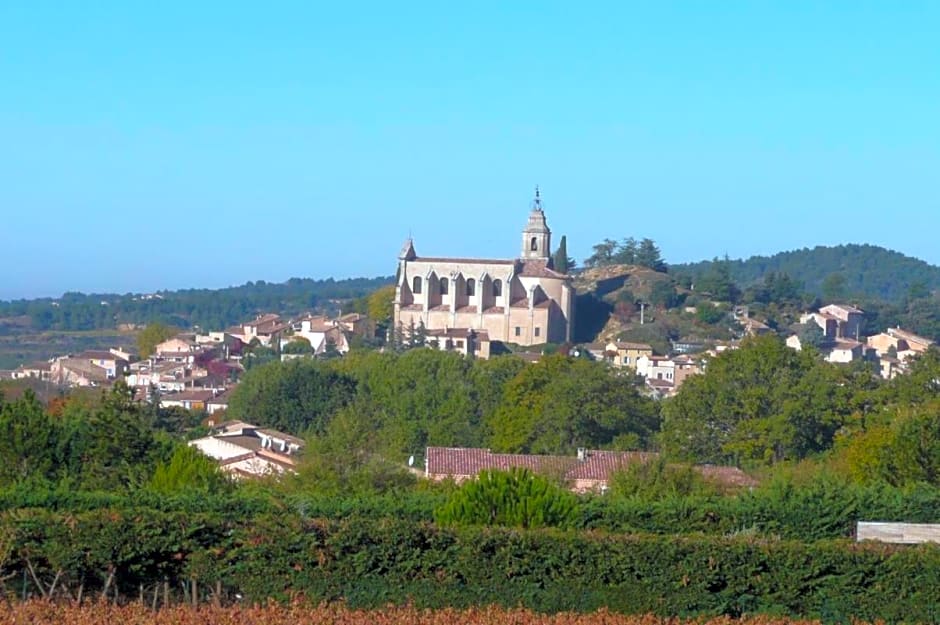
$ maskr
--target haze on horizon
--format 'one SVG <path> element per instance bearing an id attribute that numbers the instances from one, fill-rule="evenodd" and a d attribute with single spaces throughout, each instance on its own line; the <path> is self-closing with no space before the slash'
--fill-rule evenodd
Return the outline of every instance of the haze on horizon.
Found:
<path id="1" fill-rule="evenodd" d="M 167 3 L 159 7 L 108 3 L 4 3 L 0 9 L 0 250 L 0 299 L 60 295 L 63 291 L 140 292 L 187 287 L 220 287 L 255 280 L 391 275 L 401 243 L 411 233 L 419 255 L 514 257 L 535 184 L 540 185 L 554 243 L 567 234 L 569 253 L 581 261 L 601 238 L 651 237 L 671 263 L 728 255 L 734 258 L 837 243 L 873 243 L 940 265 L 936 171 L 940 171 L 939 52 L 935 32 L 940 6 L 924 2 L 832 6 L 597 3 L 589 8 L 556 1 L 532 10 L 498 3 L 329 6 L 297 2 L 264 7 L 247 3 Z"/>

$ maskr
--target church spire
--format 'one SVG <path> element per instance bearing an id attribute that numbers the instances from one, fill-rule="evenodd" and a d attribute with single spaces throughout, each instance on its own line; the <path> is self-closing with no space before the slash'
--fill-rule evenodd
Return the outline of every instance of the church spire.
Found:
<path id="1" fill-rule="evenodd" d="M 529 259 L 541 259 L 548 260 L 550 256 L 550 240 L 551 232 L 547 225 L 540 195 L 540 189 L 536 185 L 535 194 L 526 226 L 523 231 L 522 258 Z"/>

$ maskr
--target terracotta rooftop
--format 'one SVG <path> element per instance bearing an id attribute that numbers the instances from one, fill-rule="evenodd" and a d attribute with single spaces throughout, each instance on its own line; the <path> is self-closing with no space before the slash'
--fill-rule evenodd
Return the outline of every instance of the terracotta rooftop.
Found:
<path id="1" fill-rule="evenodd" d="M 567 279 L 568 275 L 560 273 L 548 268 L 548 261 L 544 260 L 523 260 L 520 275 L 524 276 L 533 277 Z"/>
<path id="2" fill-rule="evenodd" d="M 896 338 L 903 339 L 909 342 L 913 342 L 925 345 L 932 345 L 933 341 L 929 339 L 901 329 L 902 328 L 888 328 L 886 333 Z"/>
<path id="3" fill-rule="evenodd" d="M 504 454 L 492 453 L 489 449 L 469 448 L 428 447 L 426 455 L 426 473 L 428 477 L 472 478 L 478 475 L 480 471 L 490 469 L 505 470 L 516 467 L 560 477 L 568 481 L 591 481 L 600 483 L 607 482 L 613 474 L 631 464 L 648 462 L 657 458 L 660 454 L 653 452 L 585 450 L 582 457 L 573 456 L 516 454 Z M 729 486 L 755 486 L 757 482 L 738 468 L 729 466 L 697 465 L 695 469 L 705 478 Z"/>
<path id="4" fill-rule="evenodd" d="M 161 395 L 161 401 L 209 401 L 216 395 L 212 390 L 190 390 L 177 393 Z"/>

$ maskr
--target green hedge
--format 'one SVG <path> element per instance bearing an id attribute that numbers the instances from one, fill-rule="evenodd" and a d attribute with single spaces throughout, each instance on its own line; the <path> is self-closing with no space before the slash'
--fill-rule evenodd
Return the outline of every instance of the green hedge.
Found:
<path id="1" fill-rule="evenodd" d="M 109 571 L 114 569 L 117 588 L 129 597 L 166 579 L 177 589 L 185 580 L 196 579 L 202 588 L 213 588 L 217 580 L 231 597 L 236 591 L 252 602 L 302 595 L 315 602 L 343 599 L 352 606 L 370 607 L 410 601 L 419 607 L 463 606 L 494 603 L 510 606 L 523 605 L 540 611 L 609 609 L 626 613 L 651 612 L 666 615 L 769 613 L 821 618 L 828 622 L 847 622 L 849 617 L 894 622 L 940 622 L 940 548 L 860 545 L 844 540 L 805 542 L 707 536 L 618 535 L 596 532 L 524 531 L 471 528 L 452 530 L 404 520 L 359 518 L 340 521 L 305 519 L 296 514 L 257 515 L 232 522 L 215 515 L 168 513 L 151 509 L 103 510 L 62 514 L 45 510 L 17 510 L 0 515 L 0 543 L 8 546 L 2 575 L 23 575 L 27 560 L 47 585 L 59 571 L 59 587 L 74 593 L 81 583 L 86 595 L 100 590 Z"/>
<path id="2" fill-rule="evenodd" d="M 676 497 L 656 501 L 599 496 L 580 498 L 576 510 L 578 529 L 625 533 L 643 533 L 668 535 L 696 533 L 719 535 L 747 534 L 809 541 L 853 536 L 856 522 L 860 520 L 940 523 L 940 489 L 924 486 L 903 490 L 886 486 L 849 486 L 836 481 L 822 481 L 799 488 L 784 484 L 763 488 L 736 496 Z M 432 522 L 435 510 L 447 501 L 447 493 L 436 490 L 416 490 L 390 494 L 337 497 L 318 497 L 306 495 L 277 496 L 250 490 L 215 496 L 167 496 L 141 491 L 122 494 L 82 492 L 66 488 L 21 487 L 0 491 L 0 511 L 33 508 L 75 512 L 89 511 L 105 508 L 146 508 L 168 513 L 183 511 L 194 514 L 214 515 L 233 521 L 262 514 L 295 514 L 303 518 L 343 519 L 352 516 L 376 519 L 393 518 L 418 522 Z"/>

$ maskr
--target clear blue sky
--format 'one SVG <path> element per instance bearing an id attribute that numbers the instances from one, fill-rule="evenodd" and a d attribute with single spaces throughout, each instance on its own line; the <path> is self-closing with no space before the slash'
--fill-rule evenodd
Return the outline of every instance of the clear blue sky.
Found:
<path id="1" fill-rule="evenodd" d="M 0 298 L 57 295 L 66 290 L 134 292 L 183 287 L 218 287 L 260 279 L 391 274 L 402 240 L 412 232 L 419 255 L 515 256 L 534 185 L 540 184 L 554 238 L 567 234 L 570 254 L 580 259 L 603 237 L 647 236 L 657 240 L 669 262 L 763 254 L 817 244 L 870 241 L 940 264 L 937 234 L 940 217 L 940 2 L 876 2 L 427 3 L 0 2 Z"/>

